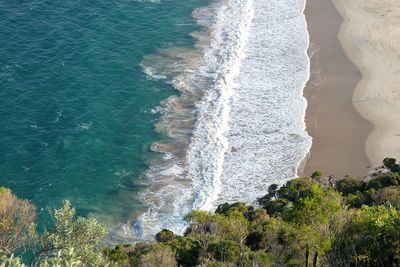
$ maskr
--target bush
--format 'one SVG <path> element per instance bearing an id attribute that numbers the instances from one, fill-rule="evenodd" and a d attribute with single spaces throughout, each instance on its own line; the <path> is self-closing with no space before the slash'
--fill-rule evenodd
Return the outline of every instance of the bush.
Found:
<path id="1" fill-rule="evenodd" d="M 388 169 L 393 172 L 400 172 L 400 165 L 398 164 L 396 164 L 396 159 L 392 158 L 385 158 L 383 161 L 383 165 Z"/>
<path id="2" fill-rule="evenodd" d="M 172 249 L 176 251 L 176 259 L 179 266 L 187 267 L 194 266 L 195 266 L 199 264 L 199 260 L 201 247 L 199 245 L 195 240 L 190 237 L 181 237 L 172 241 L 168 244 Z"/>
<path id="3" fill-rule="evenodd" d="M 4 256 L 8 257 L 17 252 L 23 252 L 27 246 L 31 244 L 33 240 L 32 239 L 35 235 L 35 226 L 34 222 L 36 214 L 36 208 L 26 200 L 21 200 L 11 193 L 10 189 L 2 188 L 0 186 L 0 258 Z"/>
<path id="4" fill-rule="evenodd" d="M 249 258 L 245 263 L 244 266 L 248 266 L 265 267 L 269 267 L 276 266 L 276 265 L 272 256 L 271 253 L 270 253 L 263 251 L 257 251 L 253 253 L 252 253 Z"/>
<path id="5" fill-rule="evenodd" d="M 176 236 L 172 231 L 165 229 L 162 230 L 156 234 L 155 239 L 157 242 L 164 243 L 168 242 L 176 238 Z"/>
<path id="6" fill-rule="evenodd" d="M 388 188 L 383 188 L 377 191 L 372 194 L 372 200 L 375 205 L 383 205 L 393 207 L 400 209 L 400 187 L 386 187 Z"/>
<path id="7" fill-rule="evenodd" d="M 257 199 L 258 203 L 262 206 L 263 206 L 267 205 L 270 201 L 276 198 L 279 187 L 277 184 L 273 184 L 268 187 L 268 194 L 263 197 Z"/>
<path id="8" fill-rule="evenodd" d="M 132 253 L 134 250 L 133 246 L 129 244 L 125 244 L 127 245 L 118 245 L 113 249 L 109 248 L 105 248 L 103 251 L 103 255 L 107 258 L 107 260 L 111 262 L 116 263 L 120 266 L 130 266 L 131 261 L 128 253 Z"/>
<path id="9" fill-rule="evenodd" d="M 101 252 L 100 245 L 100 241 L 107 233 L 106 227 L 98 223 L 95 219 L 89 218 L 75 217 L 76 211 L 73 209 L 68 201 L 64 201 L 63 207 L 59 209 L 54 210 L 54 214 L 55 224 L 53 228 L 43 234 L 39 239 L 38 250 L 35 258 L 40 262 L 55 257 L 59 254 L 59 251 L 67 251 L 74 250 L 76 255 L 80 260 L 84 266 L 100 266 L 104 264 L 104 259 Z"/>
<path id="10" fill-rule="evenodd" d="M 248 213 L 247 219 L 253 224 L 251 225 L 259 225 L 267 220 L 269 217 L 265 209 L 257 209 Z"/>
<path id="11" fill-rule="evenodd" d="M 332 247 L 330 261 L 337 266 L 400 266 L 400 213 L 397 209 L 380 206 L 370 207 L 364 206 L 362 209 L 358 210 L 342 231 L 336 237 Z"/>
<path id="12" fill-rule="evenodd" d="M 316 184 L 311 178 L 307 177 L 302 177 L 304 178 L 297 178 L 289 181 L 277 191 L 277 197 L 279 198 L 286 199 L 291 202 L 293 202 L 300 198 L 306 197 L 312 194 L 312 187 Z"/>
<path id="13" fill-rule="evenodd" d="M 289 203 L 287 199 L 283 198 L 277 198 L 279 199 L 275 199 L 266 204 L 264 207 L 269 215 L 280 214 L 282 214 L 286 206 Z"/>
<path id="14" fill-rule="evenodd" d="M 311 176 L 312 179 L 320 179 L 323 175 L 323 173 L 322 172 L 317 170 L 317 171 L 314 172 Z"/>
<path id="15" fill-rule="evenodd" d="M 149 243 L 140 242 L 135 245 L 119 245 L 112 249 L 106 248 L 100 253 L 100 240 L 106 234 L 105 227 L 99 224 L 93 219 L 75 217 L 75 210 L 66 201 L 62 208 L 54 211 L 55 226 L 38 237 L 19 219 L 14 220 L 16 214 L 21 214 L 18 204 L 28 203 L 9 200 L 15 198 L 9 190 L 0 188 L 0 220 L 0 229 L 14 229 L 10 226 L 21 225 L 26 228 L 16 236 L 21 236 L 29 243 L 32 237 L 38 241 L 34 254 L 37 256 L 33 264 L 44 266 L 140 266 L 148 267 L 163 266 L 167 267 L 220 266 L 255 266 L 259 267 L 280 266 L 327 266 L 331 264 L 337 266 L 400 266 L 400 210 L 400 174 L 392 170 L 398 166 L 393 159 L 385 159 L 385 165 L 390 166 L 392 171 L 378 174 L 367 182 L 348 177 L 334 184 L 322 185 L 318 179 L 323 173 L 315 172 L 312 178 L 299 178 L 289 181 L 279 189 L 277 185 L 269 186 L 267 195 L 258 200 L 264 208 L 256 209 L 241 202 L 219 205 L 215 213 L 200 211 L 193 211 L 185 217 L 189 225 L 184 236 L 179 236 L 166 229 L 159 232 L 155 237 L 157 242 Z M 20 259 L 11 257 L 9 248 L 0 259 L 0 266 L 23 266 Z M 11 201 L 13 209 L 4 209 Z M 8 218 L 5 214 L 14 215 Z"/>
<path id="16" fill-rule="evenodd" d="M 362 190 L 361 182 L 358 180 L 352 177 L 349 177 L 342 180 L 337 181 L 336 186 L 337 190 L 342 193 L 345 196 L 356 193 L 358 191 Z"/>
<path id="17" fill-rule="evenodd" d="M 178 266 L 175 259 L 175 252 L 170 248 L 166 246 L 153 246 L 148 252 L 148 253 L 143 254 L 140 258 L 138 266 L 141 267 L 153 267 L 157 266 L 170 267 L 174 267 Z"/>
<path id="18" fill-rule="evenodd" d="M 385 158 L 383 161 L 384 168 L 385 166 L 386 168 L 390 169 L 396 165 L 396 159 L 392 158 Z"/>
<path id="19" fill-rule="evenodd" d="M 248 246 L 252 251 L 263 250 L 267 249 L 268 247 L 269 241 L 267 236 L 264 231 L 260 230 L 258 230 L 256 231 L 250 232 L 246 239 L 246 246 Z"/>
<path id="20" fill-rule="evenodd" d="M 239 244 L 233 241 L 229 240 L 223 240 L 217 243 L 213 243 L 209 246 L 208 251 L 209 252 L 213 255 L 213 258 L 219 261 L 226 263 L 234 263 L 238 261 L 240 256 L 240 249 Z"/>
<path id="21" fill-rule="evenodd" d="M 232 204 L 225 203 L 218 206 L 215 212 L 215 213 L 223 215 L 227 215 L 228 213 L 237 211 L 245 215 L 250 211 L 248 210 L 252 210 L 252 207 L 246 205 L 245 203 L 241 202 L 237 202 Z"/>

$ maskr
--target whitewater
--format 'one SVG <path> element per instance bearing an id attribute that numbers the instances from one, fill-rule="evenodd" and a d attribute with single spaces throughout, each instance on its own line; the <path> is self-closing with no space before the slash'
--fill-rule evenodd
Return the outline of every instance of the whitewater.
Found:
<path id="1" fill-rule="evenodd" d="M 254 7 L 256 11 L 250 31 L 249 38 L 246 49 L 246 57 L 243 61 L 240 74 L 236 78 L 235 95 L 231 108 L 230 129 L 226 135 L 229 141 L 230 147 L 223 164 L 222 187 L 218 202 L 243 201 L 249 203 L 264 195 L 268 186 L 273 183 L 280 184 L 295 177 L 311 146 L 311 139 L 305 131 L 305 119 L 306 101 L 303 95 L 304 87 L 309 78 L 310 63 L 307 54 L 309 39 L 304 13 L 305 1 L 301 0 L 267 1 L 255 0 Z"/>
<path id="2" fill-rule="evenodd" d="M 157 131 L 166 136 L 165 140 L 153 144 L 152 149 L 160 155 L 152 160 L 142 182 L 146 187 L 140 195 L 142 201 L 149 209 L 124 228 L 132 234 L 145 238 L 150 238 L 161 229 L 168 228 L 181 235 L 186 225 L 182 217 L 193 209 L 212 210 L 219 204 L 226 202 L 241 201 L 252 203 L 264 194 L 271 183 L 281 184 L 296 176 L 311 146 L 311 139 L 306 132 L 304 123 L 306 100 L 302 95 L 305 84 L 309 77 L 308 34 L 304 14 L 305 0 L 216 0 L 208 6 L 196 9 L 192 14 L 202 30 L 191 34 L 197 41 L 194 49 L 171 48 L 144 59 L 141 66 L 150 79 L 163 79 L 172 84 L 179 94 L 163 101 L 158 109 L 163 114 L 156 126 Z"/>

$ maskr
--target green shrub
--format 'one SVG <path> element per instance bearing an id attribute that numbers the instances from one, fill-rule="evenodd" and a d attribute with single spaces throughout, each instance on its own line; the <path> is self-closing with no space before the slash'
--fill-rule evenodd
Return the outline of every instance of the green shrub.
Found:
<path id="1" fill-rule="evenodd" d="M 322 172 L 317 170 L 318 171 L 313 172 L 313 174 L 311 176 L 312 179 L 320 179 L 323 175 L 323 173 Z"/>
<path id="2" fill-rule="evenodd" d="M 164 243 L 168 242 L 176 238 L 176 236 L 172 231 L 165 229 L 162 230 L 156 234 L 155 239 L 157 242 Z"/>
<path id="3" fill-rule="evenodd" d="M 289 181 L 284 185 L 277 191 L 277 197 L 282 199 L 286 199 L 290 202 L 293 202 L 300 198 L 306 197 L 312 194 L 312 187 L 316 184 L 311 178 L 307 177 L 302 177 L 304 178 L 297 178 Z"/>
<path id="4" fill-rule="evenodd" d="M 386 158 L 383 160 L 383 164 L 386 168 L 390 169 L 396 165 L 396 159 L 392 158 Z"/>
<path id="5" fill-rule="evenodd" d="M 372 194 L 372 202 L 376 205 L 383 205 L 393 207 L 400 209 L 400 187 L 392 186 L 393 187 L 389 187 L 383 188 L 378 190 Z"/>
<path id="6" fill-rule="evenodd" d="M 129 266 L 131 261 L 128 253 L 130 253 L 134 251 L 134 249 L 132 245 L 128 244 L 126 245 L 117 245 L 114 249 L 108 248 L 103 249 L 103 255 L 111 262 L 116 263 L 121 266 Z"/>
<path id="7" fill-rule="evenodd" d="M 222 241 L 215 243 L 210 244 L 209 249 L 208 247 L 208 252 L 212 254 L 214 259 L 215 259 L 221 262 L 228 263 L 234 263 L 238 261 L 240 256 L 240 249 L 239 244 L 231 240 L 222 240 Z"/>
<path id="8" fill-rule="evenodd" d="M 356 193 L 358 191 L 362 190 L 362 186 L 361 183 L 358 179 L 351 177 L 349 177 L 342 180 L 340 180 L 336 183 L 336 187 L 339 192 L 343 193 L 344 196 L 348 196 L 347 195 Z"/>
<path id="9" fill-rule="evenodd" d="M 266 203 L 266 205 L 264 207 L 269 215 L 271 215 L 282 214 L 286 205 L 288 205 L 289 201 L 287 199 L 283 198 L 278 198 Z"/>
<path id="10" fill-rule="evenodd" d="M 252 251 L 263 250 L 267 249 L 268 247 L 269 241 L 267 235 L 264 231 L 260 230 L 258 230 L 256 231 L 250 232 L 246 239 L 246 246 L 250 248 Z"/>
<path id="11" fill-rule="evenodd" d="M 400 213 L 397 209 L 380 206 L 371 207 L 363 206 L 362 209 L 356 211 L 352 219 L 348 222 L 340 233 L 336 235 L 331 252 L 330 260 L 333 264 L 343 266 L 400 266 Z"/>
<path id="12" fill-rule="evenodd" d="M 168 244 L 172 249 L 176 251 L 176 259 L 179 266 L 188 267 L 195 266 L 199 264 L 199 260 L 201 247 L 200 247 L 198 242 L 196 242 L 193 238 L 189 237 L 180 237 L 169 242 Z"/>
<path id="13" fill-rule="evenodd" d="M 54 214 L 55 224 L 53 228 L 47 231 L 41 236 L 39 237 L 39 241 L 36 260 L 41 263 L 45 259 L 47 259 L 59 256 L 59 251 L 68 251 L 73 250 L 84 266 L 99 266 L 104 264 L 105 260 L 101 252 L 100 243 L 101 239 L 107 234 L 107 228 L 103 225 L 99 224 L 95 219 L 91 218 L 75 217 L 76 212 L 74 208 L 73 209 L 68 201 L 64 201 L 63 206 L 59 209 L 54 210 Z"/>
<path id="14" fill-rule="evenodd" d="M 34 221 L 36 214 L 36 208 L 28 201 L 19 199 L 8 189 L 0 187 L 0 257 L 9 257 L 13 254 L 26 250 L 33 242 L 36 234 Z"/>

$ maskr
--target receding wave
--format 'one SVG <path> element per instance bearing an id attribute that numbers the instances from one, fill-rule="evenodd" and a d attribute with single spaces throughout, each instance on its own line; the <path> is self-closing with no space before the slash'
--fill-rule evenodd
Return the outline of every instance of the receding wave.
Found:
<path id="1" fill-rule="evenodd" d="M 305 0 L 293 0 L 271 1 L 256 0 L 254 5 L 256 10 L 245 52 L 247 57 L 242 61 L 243 68 L 235 80 L 235 96 L 231 106 L 231 114 L 230 129 L 227 135 L 230 147 L 223 164 L 222 189 L 217 202 L 241 201 L 250 202 L 265 194 L 268 186 L 273 183 L 281 184 L 296 176 L 301 163 L 305 158 L 311 146 L 311 139 L 305 131 L 305 117 L 306 101 L 302 94 L 306 82 L 309 78 L 309 59 L 306 52 L 309 45 L 309 41 L 306 21 L 304 16 Z"/>
<path id="2" fill-rule="evenodd" d="M 134 223 L 135 232 L 145 237 L 150 236 L 162 228 L 168 228 L 181 233 L 184 228 L 182 217 L 192 209 L 211 209 L 214 205 L 221 187 L 223 157 L 229 146 L 225 136 L 227 131 L 234 78 L 238 75 L 244 47 L 253 14 L 252 0 L 240 0 L 236 1 L 222 0 L 214 1 L 211 5 L 194 10 L 193 15 L 202 30 L 191 34 L 197 39 L 195 48 L 190 50 L 177 48 L 167 49 L 158 54 L 143 58 L 142 67 L 150 78 L 166 77 L 179 92 L 179 96 L 170 97 L 161 103 L 167 111 L 156 126 L 157 131 L 163 134 L 167 139 L 153 144 L 152 149 L 161 155 L 153 159 L 143 181 L 149 186 L 141 194 L 141 199 L 150 209 Z"/>

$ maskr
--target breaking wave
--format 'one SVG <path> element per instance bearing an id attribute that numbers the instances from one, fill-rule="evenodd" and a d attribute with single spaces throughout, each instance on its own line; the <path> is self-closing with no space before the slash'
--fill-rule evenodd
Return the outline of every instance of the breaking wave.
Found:
<path id="1" fill-rule="evenodd" d="M 149 55 L 143 59 L 141 66 L 149 79 L 164 80 L 172 84 L 179 94 L 161 102 L 163 116 L 154 128 L 166 138 L 153 144 L 151 149 L 159 154 L 151 160 L 148 170 L 141 180 L 145 188 L 140 194 L 140 199 L 149 209 L 124 230 L 147 240 L 164 227 L 181 234 L 186 226 L 182 217 L 193 209 L 211 210 L 218 204 L 228 201 L 252 201 L 263 194 L 271 183 L 281 183 L 295 176 L 311 145 L 311 140 L 305 131 L 304 121 L 306 102 L 302 95 L 303 88 L 309 77 L 308 38 L 304 13 L 305 0 L 266 1 L 262 0 L 217 0 L 207 6 L 194 10 L 193 16 L 201 27 L 200 31 L 191 33 L 197 42 L 193 49 L 175 48 L 166 49 L 155 55 Z"/>

